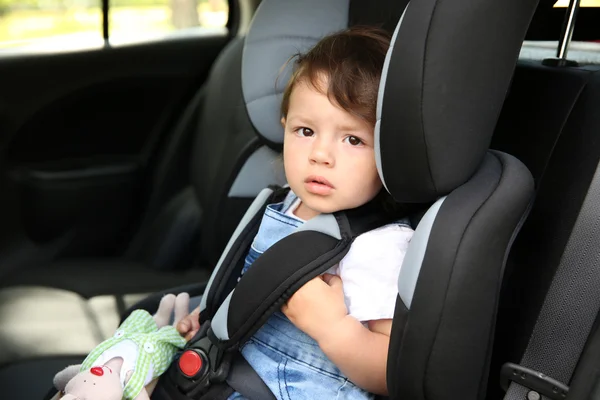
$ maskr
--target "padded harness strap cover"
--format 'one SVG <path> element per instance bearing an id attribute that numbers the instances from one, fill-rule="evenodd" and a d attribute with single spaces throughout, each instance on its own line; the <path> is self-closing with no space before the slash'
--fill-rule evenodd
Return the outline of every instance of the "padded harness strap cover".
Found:
<path id="1" fill-rule="evenodd" d="M 336 232 L 331 232 L 326 225 L 320 226 L 308 222 L 295 233 L 279 241 L 261 255 L 237 283 L 238 278 L 245 256 L 258 227 L 260 219 L 256 216 L 240 236 L 236 245 L 232 247 L 221 269 L 221 273 L 215 285 L 214 299 L 229 299 L 221 304 L 220 308 L 227 307 L 227 310 L 219 309 L 218 313 L 227 313 L 227 337 L 216 336 L 219 340 L 219 346 L 224 349 L 238 346 L 251 337 L 282 304 L 290 298 L 293 293 L 310 280 L 326 271 L 337 263 L 347 254 L 353 241 L 358 235 L 391 222 L 391 217 L 386 216 L 377 203 L 373 201 L 356 209 L 329 215 L 323 214 L 316 218 L 322 218 L 326 223 L 333 221 L 339 230 L 339 237 L 335 237 Z M 267 202 L 284 198 L 289 189 L 276 191 Z M 234 291 L 226 290 L 238 283 Z M 266 204 L 260 209 L 264 210 Z"/>
<path id="2" fill-rule="evenodd" d="M 213 318 L 217 310 L 231 290 L 232 286 L 229 278 L 233 275 L 239 276 L 245 256 L 251 243 L 258 231 L 262 217 L 267 205 L 284 199 L 288 189 L 280 189 L 272 192 L 259 208 L 257 202 L 261 201 L 259 197 L 250 208 L 257 210 L 246 225 L 242 226 L 245 222 L 242 220 L 238 229 L 242 228 L 240 233 L 233 243 L 231 247 L 227 248 L 221 258 L 222 259 L 212 277 L 205 294 L 206 300 L 206 307 L 201 313 L 201 323 L 205 321 Z"/>

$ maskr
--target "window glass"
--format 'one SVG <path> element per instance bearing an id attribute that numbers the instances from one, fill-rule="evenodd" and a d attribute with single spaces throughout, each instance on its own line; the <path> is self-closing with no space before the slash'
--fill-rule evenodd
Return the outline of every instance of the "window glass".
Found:
<path id="1" fill-rule="evenodd" d="M 101 0 L 0 0 L 0 54 L 13 51 L 53 52 L 57 51 L 99 47 L 103 46 Z M 110 0 L 109 21 L 109 40 L 112 45 L 158 39 L 177 35 L 225 33 L 228 14 L 228 0 Z"/>
<path id="2" fill-rule="evenodd" d="M 112 0 L 111 3 L 109 24 L 111 45 L 161 38 L 175 35 L 224 33 L 228 15 L 228 4 L 226 0 Z"/>
<path id="3" fill-rule="evenodd" d="M 5 49 L 28 47 L 38 50 L 56 50 L 86 46 L 97 46 L 102 44 L 102 13 L 98 0 L 0 0 L 0 50 Z"/>
<path id="4" fill-rule="evenodd" d="M 600 0 L 581 0 L 580 7 L 600 7 Z M 555 8 L 568 7 L 569 3 L 569 0 L 558 0 L 554 5 Z"/>

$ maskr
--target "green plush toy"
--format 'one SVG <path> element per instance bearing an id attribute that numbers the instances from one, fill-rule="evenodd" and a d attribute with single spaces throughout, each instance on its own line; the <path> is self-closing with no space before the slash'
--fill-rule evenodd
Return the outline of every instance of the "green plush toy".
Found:
<path id="1" fill-rule="evenodd" d="M 148 400 L 157 378 L 167 370 L 178 350 L 185 346 L 186 341 L 177 331 L 175 327 L 179 321 L 189 314 L 189 295 L 183 292 L 177 296 L 171 294 L 164 296 L 154 317 L 144 310 L 135 310 L 121 325 L 113 336 L 100 344 L 90 352 L 82 364 L 68 367 L 56 375 L 54 379 L 55 386 L 60 392 L 57 398 L 67 399 L 85 398 L 89 400 Z M 168 325 L 174 309 L 174 325 Z"/>

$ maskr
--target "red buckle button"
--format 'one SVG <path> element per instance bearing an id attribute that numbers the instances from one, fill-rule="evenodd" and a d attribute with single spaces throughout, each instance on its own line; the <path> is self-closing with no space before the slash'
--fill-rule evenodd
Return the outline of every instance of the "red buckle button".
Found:
<path id="1" fill-rule="evenodd" d="M 185 376 L 190 377 L 190 378 L 196 376 L 201 369 L 202 369 L 203 363 L 202 357 L 196 352 L 192 350 L 186 350 L 180 357 L 178 362 L 179 368 Z"/>

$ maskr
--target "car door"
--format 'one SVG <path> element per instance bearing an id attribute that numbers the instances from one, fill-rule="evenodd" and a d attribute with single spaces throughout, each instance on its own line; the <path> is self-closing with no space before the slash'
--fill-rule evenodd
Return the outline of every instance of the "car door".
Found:
<path id="1" fill-rule="evenodd" d="M 32 20 L 21 15 L 26 3 L 15 0 L 0 0 L 0 276 L 17 268 L 62 257 L 87 256 L 107 257 L 120 254 L 134 232 L 143 213 L 150 189 L 149 178 L 169 141 L 171 133 L 190 101 L 200 89 L 214 60 L 234 32 L 235 5 L 222 0 L 201 0 L 197 6 L 198 19 L 186 17 L 194 3 L 158 1 L 147 4 L 134 0 L 120 0 L 110 14 L 106 0 L 102 12 L 94 2 L 85 13 L 79 9 L 63 19 L 92 19 L 94 35 L 87 31 L 65 34 L 54 30 L 50 38 L 7 38 L 8 26 L 26 27 Z M 162 22 L 167 28 L 147 31 L 148 20 Z M 35 7 L 27 10 L 37 18 L 44 9 Z M 93 8 L 104 17 L 99 25 Z M 112 23 L 115 35 L 110 35 Z"/>

